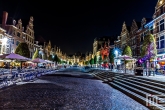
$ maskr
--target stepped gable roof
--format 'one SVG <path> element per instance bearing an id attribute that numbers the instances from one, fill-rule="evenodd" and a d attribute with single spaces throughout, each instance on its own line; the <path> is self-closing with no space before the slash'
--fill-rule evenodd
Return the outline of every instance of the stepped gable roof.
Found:
<path id="1" fill-rule="evenodd" d="M 155 8 L 157 8 L 161 6 L 165 3 L 165 0 L 158 0 L 158 1 Z"/>

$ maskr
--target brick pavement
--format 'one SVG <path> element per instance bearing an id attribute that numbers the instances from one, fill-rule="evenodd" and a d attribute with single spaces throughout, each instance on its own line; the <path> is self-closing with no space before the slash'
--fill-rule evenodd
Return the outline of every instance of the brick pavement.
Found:
<path id="1" fill-rule="evenodd" d="M 16 109 L 14 110 L 20 109 L 27 110 L 25 109 L 36 110 L 53 110 L 51 109 L 58 110 L 148 110 L 148 109 L 122 93 L 110 87 L 109 85 L 105 84 L 98 80 L 94 80 L 81 78 L 77 78 L 58 76 L 42 76 L 41 78 L 33 82 L 21 84 L 2 90 L 0 90 L 0 110 L 6 109 L 11 110 Z"/>

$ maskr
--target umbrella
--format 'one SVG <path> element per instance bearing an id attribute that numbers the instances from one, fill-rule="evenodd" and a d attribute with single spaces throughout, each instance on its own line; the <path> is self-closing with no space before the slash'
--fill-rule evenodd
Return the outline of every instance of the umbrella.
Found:
<path id="1" fill-rule="evenodd" d="M 29 59 L 20 55 L 13 53 L 12 53 L 8 55 L 4 58 L 7 59 L 15 60 L 22 61 L 28 61 Z"/>
<path id="2" fill-rule="evenodd" d="M 21 70 L 22 68 L 22 61 L 28 61 L 29 59 L 20 55 L 13 53 L 12 53 L 8 55 L 7 54 L 6 59 L 14 60 L 21 61 Z"/>
<path id="3" fill-rule="evenodd" d="M 35 59 L 30 62 L 37 63 L 47 63 L 45 60 L 38 58 Z"/>
<path id="4" fill-rule="evenodd" d="M 123 56 L 119 56 L 116 58 L 123 59 L 125 64 L 125 60 L 129 59 L 128 60 L 132 58 L 133 57 L 131 57 L 127 55 L 121 55 Z M 125 74 L 126 72 L 126 63 L 125 65 Z"/>
<path id="5" fill-rule="evenodd" d="M 38 63 L 47 63 L 45 60 L 38 58 L 31 60 L 31 62 L 36 63 L 37 63 L 37 67 L 38 65 Z"/>

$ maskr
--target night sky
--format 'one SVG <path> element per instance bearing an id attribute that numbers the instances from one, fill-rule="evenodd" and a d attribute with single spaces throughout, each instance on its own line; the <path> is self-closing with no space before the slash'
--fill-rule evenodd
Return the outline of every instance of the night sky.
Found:
<path id="1" fill-rule="evenodd" d="M 15 19 L 25 19 L 29 20 L 30 16 L 34 16 L 34 28 L 36 37 L 41 36 L 46 40 L 51 40 L 52 44 L 60 47 L 62 51 L 66 52 L 68 54 L 72 54 L 79 51 L 83 53 L 87 51 L 92 51 L 92 47 L 94 38 L 99 37 L 105 36 L 120 35 L 121 29 L 122 29 L 122 25 L 124 21 L 129 25 L 131 25 L 133 18 L 137 21 L 141 21 L 143 17 L 151 18 L 154 12 L 156 4 L 158 0 L 108 0 L 108 2 L 86 2 L 82 1 L 72 2 L 71 1 L 65 2 L 66 1 L 60 2 L 55 2 L 55 0 L 50 0 L 52 1 L 47 2 L 48 0 L 44 1 L 38 0 L 34 1 L 34 0 L 30 2 L 30 0 L 26 1 L 22 0 L 0 0 L 0 13 L 2 17 L 2 11 L 6 11 L 9 13 L 9 17 L 13 17 Z M 23 20 L 24 26 L 25 25 Z"/>

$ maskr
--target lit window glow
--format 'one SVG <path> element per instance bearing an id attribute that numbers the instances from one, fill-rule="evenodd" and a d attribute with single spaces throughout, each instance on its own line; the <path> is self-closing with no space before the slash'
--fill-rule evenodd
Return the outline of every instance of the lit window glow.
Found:
<path id="1" fill-rule="evenodd" d="M 6 45 L 4 44 L 6 44 L 8 39 L 7 38 L 3 38 L 2 40 L 2 44 Z"/>

